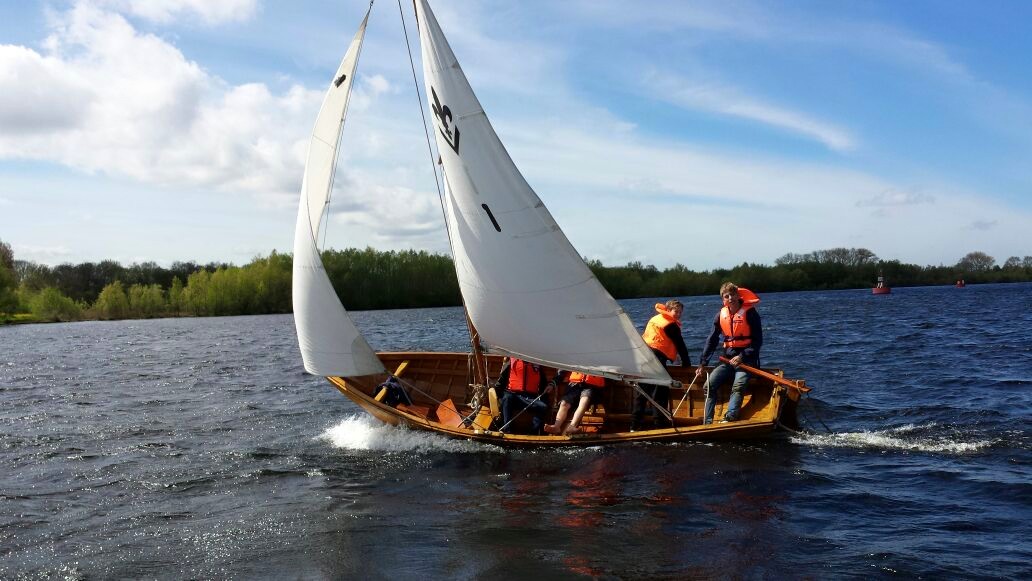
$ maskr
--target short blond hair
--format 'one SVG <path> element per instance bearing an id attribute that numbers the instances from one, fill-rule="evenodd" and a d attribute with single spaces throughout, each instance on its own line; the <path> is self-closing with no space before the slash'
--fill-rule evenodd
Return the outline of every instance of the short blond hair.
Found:
<path id="1" fill-rule="evenodd" d="M 731 293 L 737 295 L 739 287 L 731 282 L 725 282 L 720 286 L 719 294 L 722 298 L 724 294 Z"/>

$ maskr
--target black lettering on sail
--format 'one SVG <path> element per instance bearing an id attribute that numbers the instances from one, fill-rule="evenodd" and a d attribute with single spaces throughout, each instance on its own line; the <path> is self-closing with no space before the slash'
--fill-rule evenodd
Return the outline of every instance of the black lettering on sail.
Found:
<path id="1" fill-rule="evenodd" d="M 453 117 L 449 107 L 446 105 L 442 106 L 440 100 L 432 86 L 431 93 L 434 102 L 432 108 L 434 115 L 438 118 L 440 125 L 440 131 L 445 140 L 455 153 L 459 154 L 459 142 L 460 136 L 458 126 L 450 127 L 449 124 L 453 121 Z"/>

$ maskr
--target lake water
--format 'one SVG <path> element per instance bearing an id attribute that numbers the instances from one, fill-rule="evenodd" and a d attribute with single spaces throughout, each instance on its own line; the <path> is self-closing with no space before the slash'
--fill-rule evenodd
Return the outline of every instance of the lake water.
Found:
<path id="1" fill-rule="evenodd" d="M 509 451 L 381 425 L 359 411 L 324 380 L 303 374 L 290 315 L 33 325 L 0 329 L 0 578 L 239 578 L 646 578 L 1032 578 L 1032 284 L 896 289 L 886 297 L 865 291 L 763 294 L 759 307 L 765 326 L 764 366 L 778 366 L 815 387 L 800 416 L 810 435 L 740 443 L 639 444 L 564 451 Z M 463 350 L 467 339 L 460 309 L 355 312 L 356 322 L 377 349 Z M 685 336 L 695 359 L 719 303 L 715 297 L 686 299 Z M 623 302 L 639 326 L 651 315 L 651 299 Z"/>

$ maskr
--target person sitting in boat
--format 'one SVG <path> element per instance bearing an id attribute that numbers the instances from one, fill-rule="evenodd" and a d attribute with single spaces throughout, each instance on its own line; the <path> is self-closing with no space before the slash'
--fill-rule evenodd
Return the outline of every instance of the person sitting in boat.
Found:
<path id="1" fill-rule="evenodd" d="M 541 435 L 550 406 L 542 398 L 554 388 L 555 380 L 547 380 L 545 370 L 541 366 L 523 361 L 512 356 L 504 362 L 494 387 L 498 390 L 505 388 L 500 403 L 503 424 L 501 430 L 504 434 L 512 430 L 510 424 L 517 415 L 526 412 L 531 416 L 531 434 Z"/>
<path id="2" fill-rule="evenodd" d="M 544 431 L 550 434 L 557 434 L 561 432 L 567 435 L 581 432 L 580 423 L 588 407 L 593 404 L 598 403 L 601 394 L 601 390 L 605 385 L 605 378 L 586 374 L 579 372 L 570 372 L 568 378 L 568 386 L 566 392 L 561 401 L 554 424 L 544 426 Z M 569 425 L 563 430 L 563 425 L 570 410 L 576 403 L 576 408 Z"/>
<path id="3" fill-rule="evenodd" d="M 683 303 L 673 298 L 664 304 L 655 304 L 656 315 L 648 321 L 642 337 L 645 342 L 652 350 L 660 362 L 664 365 L 674 362 L 679 356 L 682 367 L 691 367 L 690 357 L 682 335 L 680 318 L 683 311 Z M 666 407 L 669 399 L 669 386 L 651 385 L 643 388 L 645 392 L 636 394 L 633 403 L 630 431 L 635 431 L 640 428 L 647 405 L 646 393 L 660 406 Z M 655 418 L 654 409 L 652 413 Z"/>
<path id="4" fill-rule="evenodd" d="M 722 422 L 737 421 L 744 391 L 750 375 L 737 367 L 741 362 L 759 368 L 759 354 L 763 341 L 761 319 L 754 306 L 761 300 L 753 292 L 726 281 L 719 290 L 724 304 L 714 320 L 712 331 L 706 341 L 696 373 L 697 377 L 705 373 L 704 367 L 716 349 L 718 338 L 723 335 L 723 355 L 730 363 L 721 363 L 714 368 L 705 385 L 705 403 L 704 424 L 712 424 L 718 390 L 728 377 L 733 374 L 732 393 Z"/>

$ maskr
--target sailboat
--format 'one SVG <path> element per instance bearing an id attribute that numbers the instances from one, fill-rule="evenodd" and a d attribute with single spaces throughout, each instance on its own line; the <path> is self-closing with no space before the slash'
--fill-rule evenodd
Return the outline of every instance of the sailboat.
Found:
<path id="1" fill-rule="evenodd" d="M 324 211 L 329 199 L 340 140 L 369 15 L 364 18 L 329 87 L 316 121 L 308 152 L 295 230 L 293 276 L 293 304 L 298 340 L 306 372 L 323 377 L 358 406 L 385 423 L 505 446 L 550 447 L 596 445 L 620 442 L 736 438 L 766 435 L 781 427 L 796 428 L 795 405 L 806 388 L 804 382 L 786 380 L 780 370 L 756 370 L 737 422 L 703 425 L 703 389 L 692 368 L 664 367 L 645 343 L 630 318 L 596 278 L 508 154 L 471 87 L 426 0 L 415 0 L 426 98 L 443 184 L 442 202 L 447 231 L 471 339 L 469 352 L 374 352 L 344 308 L 325 271 L 317 245 Z M 553 374 L 557 369 L 605 377 L 602 401 L 589 408 L 578 433 L 567 435 L 522 434 L 517 416 L 503 434 L 497 393 L 491 382 L 509 356 L 542 366 Z M 669 386 L 671 404 L 655 411 L 651 429 L 629 431 L 632 399 L 648 385 Z M 730 386 L 724 386 L 718 408 L 726 405 Z M 557 393 L 543 399 L 554 411 Z"/>

